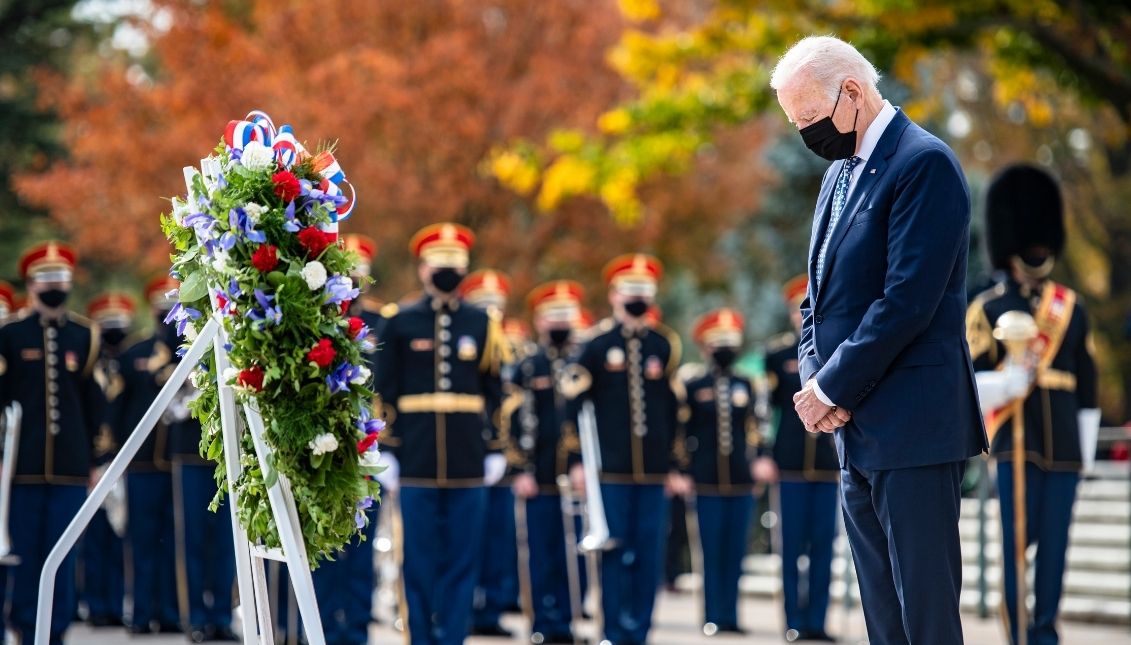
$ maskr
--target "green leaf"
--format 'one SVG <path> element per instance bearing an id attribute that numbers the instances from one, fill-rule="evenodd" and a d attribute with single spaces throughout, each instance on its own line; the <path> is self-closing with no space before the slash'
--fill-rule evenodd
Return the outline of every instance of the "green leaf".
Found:
<path id="1" fill-rule="evenodd" d="M 320 469 L 323 462 L 325 458 L 325 453 L 321 453 L 317 454 L 312 454 L 310 460 L 311 458 L 311 464 L 314 469 Z"/>
<path id="2" fill-rule="evenodd" d="M 208 447 L 207 456 L 208 459 L 214 461 L 218 459 L 222 453 L 223 448 L 222 437 L 220 436 L 216 436 Z"/>
<path id="3" fill-rule="evenodd" d="M 190 303 L 199 300 L 207 295 L 207 289 L 206 278 L 203 271 L 197 271 L 187 276 L 183 281 L 179 290 L 179 300 L 183 303 Z"/>

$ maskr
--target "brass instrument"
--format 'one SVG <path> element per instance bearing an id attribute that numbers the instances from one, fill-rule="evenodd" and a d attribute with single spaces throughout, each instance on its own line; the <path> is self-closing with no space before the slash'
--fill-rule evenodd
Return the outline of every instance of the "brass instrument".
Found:
<path id="1" fill-rule="evenodd" d="M 11 542 L 9 530 L 9 523 L 12 483 L 17 465 L 19 438 L 22 415 L 22 408 L 19 402 L 13 401 L 4 411 L 3 415 L 4 435 L 4 450 L 2 470 L 0 474 L 0 566 L 13 566 L 19 564 L 19 557 L 11 552 Z"/>

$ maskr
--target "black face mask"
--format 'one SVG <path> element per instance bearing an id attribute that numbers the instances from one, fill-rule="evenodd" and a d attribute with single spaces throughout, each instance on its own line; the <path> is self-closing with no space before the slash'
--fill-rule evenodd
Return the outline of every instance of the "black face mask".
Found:
<path id="1" fill-rule="evenodd" d="M 857 109 L 853 124 L 853 129 L 846 133 L 841 133 L 832 121 L 842 92 L 838 91 L 832 114 L 804 128 L 799 131 L 806 146 L 813 152 L 826 160 L 833 161 L 847 158 L 853 155 L 856 149 L 857 135 L 855 129 L 860 109 Z"/>
<path id="2" fill-rule="evenodd" d="M 451 268 L 441 268 L 435 270 L 432 274 L 431 280 L 432 284 L 436 289 L 445 294 L 453 292 L 458 287 L 464 277 L 455 269 Z"/>
<path id="3" fill-rule="evenodd" d="M 69 291 L 60 289 L 49 289 L 38 294 L 39 300 L 47 307 L 53 309 L 62 306 L 66 301 L 69 295 Z"/>
<path id="4" fill-rule="evenodd" d="M 624 304 L 624 308 L 627 314 L 632 317 L 637 318 L 644 316 L 648 312 L 649 305 L 646 301 L 637 299 L 629 301 Z"/>
<path id="5" fill-rule="evenodd" d="M 110 328 L 103 330 L 101 335 L 102 341 L 106 346 L 114 347 L 120 344 L 126 337 L 126 330 L 119 328 Z"/>
<path id="6" fill-rule="evenodd" d="M 737 351 L 733 348 L 726 347 L 715 349 L 712 353 L 712 359 L 718 367 L 725 370 L 730 368 L 734 363 L 737 358 Z"/>
<path id="7" fill-rule="evenodd" d="M 569 342 L 571 335 L 571 330 L 567 329 L 551 329 L 549 332 L 549 340 L 552 345 L 560 348 Z"/>

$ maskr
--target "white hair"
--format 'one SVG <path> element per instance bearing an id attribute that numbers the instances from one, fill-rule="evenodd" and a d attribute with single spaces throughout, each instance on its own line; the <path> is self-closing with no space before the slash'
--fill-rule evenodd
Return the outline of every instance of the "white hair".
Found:
<path id="1" fill-rule="evenodd" d="M 878 93 L 877 86 L 880 76 L 875 66 L 850 44 L 833 36 L 809 36 L 797 42 L 780 58 L 771 75 L 770 84 L 771 88 L 778 91 L 801 73 L 805 73 L 833 98 L 844 80 L 851 77 Z"/>

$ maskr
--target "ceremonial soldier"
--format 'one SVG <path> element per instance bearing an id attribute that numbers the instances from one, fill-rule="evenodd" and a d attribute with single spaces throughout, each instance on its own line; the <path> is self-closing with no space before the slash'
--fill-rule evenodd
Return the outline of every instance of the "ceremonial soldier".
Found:
<path id="1" fill-rule="evenodd" d="M 39 580 L 47 555 L 83 502 L 93 469 L 93 446 L 104 412 L 104 398 L 93 373 L 99 351 L 100 333 L 95 323 L 65 309 L 77 256 L 71 248 L 59 242 L 51 241 L 31 247 L 19 260 L 20 273 L 27 284 L 31 306 L 16 319 L 0 328 L 0 408 L 17 401 L 23 407 L 16 467 L 13 480 L 9 527 L 13 552 L 21 562 L 11 570 L 8 626 L 19 634 L 22 643 L 34 641 Z M 73 616 L 75 604 L 75 576 L 74 555 L 66 557 L 57 575 L 49 642 L 60 644 Z"/>
<path id="2" fill-rule="evenodd" d="M 1056 626 L 1073 505 L 1082 462 L 1093 458 L 1099 422 L 1097 406 L 1097 378 L 1086 312 L 1082 301 L 1073 290 L 1048 278 L 1065 245 L 1062 196 L 1055 180 L 1043 170 L 1026 164 L 1007 167 L 991 182 L 986 199 L 987 232 L 992 265 L 1008 274 L 1008 279 L 975 298 L 968 311 L 967 332 L 985 408 L 995 409 L 987 417 L 992 453 L 996 458 L 1003 540 L 1005 614 L 1014 643 L 1018 641 L 1020 627 L 1026 629 L 1029 644 L 1057 643 Z M 1015 310 L 1033 315 L 1039 332 L 1031 345 L 1020 388 L 1012 389 L 1024 399 L 1018 410 L 1007 400 L 990 401 L 982 387 L 982 375 L 1003 365 L 1007 355 L 992 333 L 1002 315 Z M 1028 522 L 1021 526 L 1028 544 L 1037 543 L 1033 592 L 1035 600 L 1028 623 L 1018 626 L 1015 531 L 1013 430 L 1019 426 L 1024 428 L 1024 497 Z"/>
<path id="3" fill-rule="evenodd" d="M 837 486 L 839 465 L 832 433 L 808 433 L 793 408 L 793 396 L 802 388 L 798 366 L 798 351 L 801 322 L 800 305 L 806 294 L 808 277 L 800 274 L 785 284 L 783 294 L 788 306 L 793 330 L 771 340 L 766 350 L 765 363 L 771 403 L 777 414 L 776 429 L 772 438 L 772 446 L 763 448 L 763 456 L 755 463 L 758 479 L 769 483 L 778 482 L 777 511 L 780 517 L 780 531 L 776 540 L 782 561 L 782 579 L 787 641 L 833 641 L 825 630 L 837 513 Z M 808 560 L 807 573 L 802 578 L 799 561 L 802 556 Z"/>
<path id="4" fill-rule="evenodd" d="M 369 523 L 364 529 L 365 539 L 355 538 L 334 556 L 334 561 L 324 561 L 312 574 L 323 628 L 328 645 L 367 643 L 372 613 L 372 598 L 375 585 L 373 539 L 376 534 L 378 513 L 368 509 Z M 362 291 L 362 296 L 351 303 L 349 312 L 363 321 L 368 332 L 362 352 L 371 371 L 375 373 L 379 338 L 387 319 L 384 314 L 392 315 L 396 310 L 396 305 L 384 305 L 368 294 L 368 279 L 377 247 L 375 240 L 363 235 L 349 234 L 342 237 L 345 249 L 356 252 L 360 260 L 350 275 Z"/>
<path id="5" fill-rule="evenodd" d="M 563 371 L 573 350 L 573 328 L 579 315 L 583 292 L 581 286 L 573 281 L 560 280 L 537 286 L 527 297 L 539 341 L 518 364 L 506 385 L 509 394 L 503 412 L 509 412 L 510 432 L 517 450 L 520 473 L 514 479 L 514 491 L 525 508 L 527 545 L 529 550 L 530 597 L 526 600 L 533 614 L 531 643 L 572 643 L 570 590 L 567 569 L 566 531 L 575 531 L 573 519 L 564 518 L 557 481 L 579 460 L 579 445 L 574 422 L 561 388 Z"/>
<path id="6" fill-rule="evenodd" d="M 487 410 L 497 408 L 501 393 L 500 368 L 510 358 L 499 324 L 480 308 L 466 305 L 456 291 L 466 272 L 475 235 L 462 225 L 443 223 L 425 227 L 412 238 L 410 248 L 419 261 L 418 274 L 426 294 L 417 302 L 403 308 L 387 322 L 377 361 L 376 380 L 388 426 L 385 432 L 386 459 L 399 467 L 401 509 L 403 521 L 403 572 L 411 643 L 418 644 L 461 643 L 471 623 L 472 603 L 482 549 L 487 498 L 484 477 L 488 461 L 506 460 L 500 453 L 489 456 Z"/>
<path id="7" fill-rule="evenodd" d="M 612 546 L 602 557 L 602 602 L 605 638 L 614 643 L 644 643 L 651 626 L 652 612 L 661 570 L 668 509 L 665 482 L 672 494 L 688 494 L 691 483 L 679 471 L 677 443 L 678 382 L 674 378 L 680 359 L 680 339 L 663 327 L 669 336 L 651 327 L 644 317 L 654 300 L 663 267 L 656 258 L 643 254 L 630 254 L 613 259 L 603 270 L 614 315 L 598 329 L 571 366 L 566 393 L 592 403 L 601 455 L 601 492 Z M 588 422 L 584 411 L 578 423 Z"/>
<path id="8" fill-rule="evenodd" d="M 81 597 L 88 609 L 88 620 L 93 627 L 123 626 L 124 578 L 124 536 L 126 516 L 123 497 L 113 493 L 95 514 L 81 541 L 82 572 Z M 113 406 L 122 389 L 119 361 L 129 330 L 133 323 L 136 306 L 132 298 L 126 294 L 118 292 L 109 292 L 96 296 L 88 305 L 87 314 L 101 329 L 101 349 L 95 373 L 109 406 Z M 102 423 L 95 442 L 94 463 L 101 473 L 115 455 L 118 447 L 112 428 L 108 423 Z"/>
<path id="9" fill-rule="evenodd" d="M 696 322 L 692 336 L 709 362 L 706 373 L 686 382 L 687 401 L 686 440 L 695 487 L 695 501 L 703 563 L 705 609 L 703 631 L 708 636 L 721 632 L 744 634 L 737 621 L 738 588 L 754 504 L 753 495 L 752 458 L 758 443 L 756 421 L 752 411 L 753 393 L 750 381 L 734 373 L 733 368 L 743 341 L 744 319 L 736 310 L 724 308 L 707 313 Z"/>
<path id="10" fill-rule="evenodd" d="M 162 633 L 180 633 L 176 575 L 173 486 L 170 438 L 170 417 L 164 416 L 156 425 L 128 467 L 126 478 L 129 547 L 131 556 L 133 611 L 128 630 L 134 634 L 144 634 L 156 630 Z M 121 355 L 119 362 L 122 390 L 111 407 L 110 421 L 120 446 L 126 442 L 175 368 L 175 352 L 179 343 L 171 326 L 156 320 L 153 329 L 135 340 Z M 156 294 L 147 290 L 147 298 L 151 302 Z M 164 289 L 163 282 L 152 288 Z"/>
<path id="11" fill-rule="evenodd" d="M 499 624 L 502 613 L 517 605 L 518 580 L 514 506 L 514 497 L 504 472 L 487 472 L 487 517 L 484 530 L 479 578 L 475 593 L 472 634 L 485 636 L 510 637 L 512 633 Z M 460 284 L 459 293 L 464 302 L 484 310 L 496 321 L 500 323 L 504 338 L 513 350 L 513 344 L 502 323 L 511 287 L 509 278 L 501 272 L 491 269 L 480 269 L 469 274 Z M 500 449 L 506 445 L 507 438 L 498 434 L 499 424 L 495 414 L 488 414 L 486 420 L 493 426 L 488 430 L 498 439 L 493 448 Z M 509 366 L 503 366 L 504 373 Z"/>

